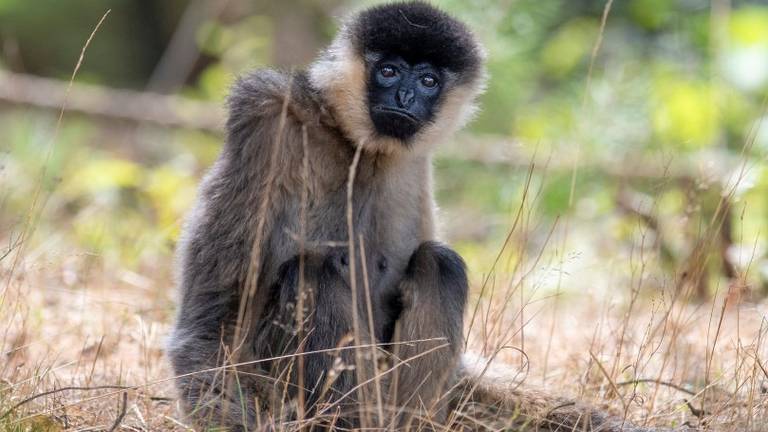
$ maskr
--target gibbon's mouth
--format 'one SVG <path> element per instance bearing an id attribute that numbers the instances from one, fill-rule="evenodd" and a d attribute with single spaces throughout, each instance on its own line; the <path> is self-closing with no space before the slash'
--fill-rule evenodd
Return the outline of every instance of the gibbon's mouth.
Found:
<path id="1" fill-rule="evenodd" d="M 418 132 L 421 127 L 421 123 L 416 116 L 404 110 L 380 105 L 372 108 L 370 114 L 371 119 L 378 134 L 395 138 L 405 143 L 413 137 Z"/>
<path id="2" fill-rule="evenodd" d="M 378 106 L 374 107 L 374 111 L 376 111 L 387 114 L 393 114 L 408 120 L 418 125 L 420 122 L 418 118 L 409 112 L 405 110 L 394 108 L 382 106 Z"/>

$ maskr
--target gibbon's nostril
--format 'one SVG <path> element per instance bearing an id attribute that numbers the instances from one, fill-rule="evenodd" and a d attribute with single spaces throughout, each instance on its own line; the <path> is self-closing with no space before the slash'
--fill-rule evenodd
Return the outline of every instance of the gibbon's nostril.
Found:
<path id="1" fill-rule="evenodd" d="M 403 108 L 408 108 L 413 102 L 415 95 L 414 91 L 411 89 L 399 89 L 397 94 L 398 96 L 398 101 L 399 105 Z"/>
<path id="2" fill-rule="evenodd" d="M 345 267 L 348 266 L 349 262 L 348 254 L 346 253 L 342 253 L 340 256 L 340 261 L 341 265 Z"/>
<path id="3" fill-rule="evenodd" d="M 379 271 L 382 272 L 386 271 L 388 267 L 388 263 L 386 258 L 384 257 L 380 257 L 377 263 L 377 264 Z"/>

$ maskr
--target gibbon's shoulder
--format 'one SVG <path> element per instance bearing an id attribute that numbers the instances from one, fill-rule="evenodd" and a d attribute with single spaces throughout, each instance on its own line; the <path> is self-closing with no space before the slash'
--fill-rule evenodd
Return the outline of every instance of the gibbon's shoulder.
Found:
<path id="1" fill-rule="evenodd" d="M 334 126 L 335 122 L 326 107 L 320 92 L 312 87 L 306 73 L 302 71 L 287 73 L 272 69 L 260 69 L 249 72 L 237 79 L 231 88 L 227 103 L 229 110 L 228 130 L 235 131 L 245 126 L 272 120 L 277 120 L 281 114 L 286 103 L 286 114 L 289 119 L 308 124 L 322 123 L 328 126 Z"/>
<path id="2" fill-rule="evenodd" d="M 289 85 L 290 75 L 271 69 L 259 69 L 250 72 L 238 78 L 232 86 L 227 101 L 229 111 L 228 128 L 231 132 L 246 123 L 256 120 L 270 118 L 280 114 L 285 98 L 289 97 L 290 91 Z"/>

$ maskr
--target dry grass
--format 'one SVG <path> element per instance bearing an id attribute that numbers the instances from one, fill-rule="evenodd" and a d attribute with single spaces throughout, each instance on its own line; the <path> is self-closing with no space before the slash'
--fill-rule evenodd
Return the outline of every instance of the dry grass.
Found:
<path id="1" fill-rule="evenodd" d="M 579 239 L 572 230 L 577 221 L 561 222 L 550 229 L 535 224 L 536 190 L 528 186 L 510 223 L 510 233 L 497 259 L 473 270 L 472 299 L 467 316 L 468 351 L 494 358 L 506 367 L 488 372 L 519 381 L 523 387 L 542 387 L 552 394 L 578 399 L 636 423 L 651 426 L 690 426 L 716 431 L 768 430 L 766 347 L 765 301 L 748 299 L 742 285 L 737 280 L 706 301 L 690 301 L 690 287 L 671 275 L 660 280 L 656 247 L 647 246 L 647 229 L 637 228 L 637 244 L 614 261 L 595 260 L 596 266 L 578 269 Z M 0 263 L 3 279 L 0 322 L 7 323 L 0 338 L 4 360 L 0 374 L 0 430 L 187 430 L 173 388 L 173 378 L 163 354 L 164 338 L 168 335 L 174 308 L 170 258 L 149 261 L 137 274 L 92 254 L 70 252 L 53 242 L 34 242 L 22 249 L 18 243 Z M 497 430 L 510 416 L 493 416 L 487 410 L 465 407 L 462 420 L 481 430 Z M 687 267 L 694 270 L 705 266 L 701 263 Z"/>
<path id="2" fill-rule="evenodd" d="M 765 300 L 747 302 L 738 280 L 705 302 L 690 302 L 686 284 L 650 282 L 650 267 L 659 265 L 641 233 L 624 278 L 613 288 L 604 284 L 614 268 L 597 268 L 587 282 L 565 275 L 568 226 L 554 228 L 546 236 L 539 254 L 530 255 L 529 235 L 534 234 L 533 206 L 526 192 L 500 256 L 489 268 L 475 269 L 490 276 L 476 277 L 467 323 L 468 349 L 508 366 L 492 372 L 516 379 L 524 386 L 545 387 L 550 393 L 579 399 L 641 425 L 685 425 L 715 431 L 768 431 Z M 82 252 L 63 253 L 54 245 L 44 242 L 32 250 L 26 243 L 16 244 L 0 262 L 2 281 L 0 296 L 0 348 L 4 357 L 0 367 L 0 430 L 16 431 L 97 430 L 187 430 L 173 388 L 173 378 L 162 350 L 174 312 L 170 259 L 142 268 L 141 273 L 127 271 Z M 479 429 L 496 430 L 507 419 L 473 417 L 473 410 L 464 410 L 464 420 Z M 707 249 L 688 271 L 696 273 L 706 265 Z M 556 291 L 538 289 L 556 273 Z M 29 215 L 31 222 L 37 215 L 37 195 Z M 601 285 L 583 292 L 584 284 Z M 722 222 L 716 218 L 709 224 L 713 228 Z M 603 25 L 611 3 L 607 2 Z"/>
<path id="3" fill-rule="evenodd" d="M 550 229 L 536 222 L 538 186 L 532 186 L 533 166 L 518 209 L 511 218 L 509 233 L 496 259 L 471 270 L 474 281 L 466 323 L 469 350 L 508 366 L 488 372 L 519 381 L 523 387 L 543 387 L 553 394 L 578 399 L 644 426 L 689 426 L 718 431 L 768 430 L 767 385 L 764 302 L 745 298 L 745 274 L 706 301 L 692 302 L 690 281 L 706 267 L 709 256 L 718 253 L 712 245 L 729 202 L 727 193 L 714 217 L 703 230 L 698 252 L 677 275 L 659 270 L 658 247 L 650 245 L 648 228 L 638 227 L 636 244 L 614 260 L 597 260 L 576 275 L 569 274 L 584 242 L 598 242 L 597 236 L 574 230 L 578 220 L 558 221 Z M 0 262 L 1 273 L 0 322 L 5 323 L 0 339 L 4 360 L 0 372 L 0 430 L 187 430 L 174 393 L 172 375 L 163 354 L 164 339 L 168 334 L 174 310 L 171 258 L 148 260 L 137 274 L 99 257 L 67 249 L 53 241 L 33 241 L 25 233 L 21 242 L 5 239 L 13 246 Z M 460 414 L 461 420 L 480 430 L 498 430 L 506 424 L 510 415 L 494 414 L 484 407 L 467 406 Z M 32 229 L 38 216 L 29 216 Z M 34 203 L 30 214 L 38 214 Z"/>
<path id="4" fill-rule="evenodd" d="M 600 299 L 571 293 L 561 298 L 540 295 L 536 301 L 509 299 L 522 286 L 533 292 L 538 272 L 550 272 L 545 268 L 508 284 L 494 283 L 495 288 L 481 300 L 469 344 L 469 350 L 497 356 L 527 386 L 544 386 L 554 393 L 576 397 L 643 424 L 692 424 L 715 430 L 767 430 L 766 389 L 764 303 L 741 303 L 737 296 L 724 293 L 705 303 L 673 302 L 659 293 L 650 296 L 637 290 Z M 163 356 L 163 345 L 173 314 L 173 299 L 167 261 L 140 274 L 99 267 L 97 258 L 87 255 L 54 256 L 46 250 L 30 250 L 13 277 L 7 282 L 0 322 L 7 323 L 2 334 L 3 361 L 0 389 L 0 430 L 110 429 L 120 418 L 119 430 L 185 430 L 172 387 L 170 371 Z M 7 415 L 5 411 L 26 399 L 56 389 L 61 390 L 24 403 Z M 9 260 L 3 260 L 3 275 L 9 275 Z M 521 321 L 524 325 L 525 341 L 521 341 Z M 126 390 L 99 386 L 127 386 Z"/>

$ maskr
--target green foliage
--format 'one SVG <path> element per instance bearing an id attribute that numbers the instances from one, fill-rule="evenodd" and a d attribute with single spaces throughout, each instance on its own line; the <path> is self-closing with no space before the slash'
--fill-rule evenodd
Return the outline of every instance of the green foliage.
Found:
<path id="1" fill-rule="evenodd" d="M 629 14 L 633 21 L 647 30 L 658 30 L 668 23 L 673 15 L 673 2 L 669 0 L 632 0 L 629 4 Z"/>
<path id="2" fill-rule="evenodd" d="M 563 78 L 572 72 L 579 65 L 588 60 L 598 34 L 599 25 L 596 20 L 588 18 L 577 18 L 563 24 L 546 43 L 541 50 L 540 61 L 544 73 L 553 78 Z"/>
<path id="3" fill-rule="evenodd" d="M 729 37 L 732 42 L 741 45 L 763 45 L 768 44 L 768 27 L 765 22 L 768 22 L 768 9 L 764 6 L 752 6 L 738 9 L 732 15 L 728 24 Z"/>
<path id="4" fill-rule="evenodd" d="M 697 149 L 714 144 L 720 131 L 718 109 L 716 105 L 715 92 L 710 84 L 702 81 L 688 79 L 671 73 L 665 73 L 656 78 L 654 82 L 653 96 L 651 102 L 653 109 L 653 123 L 654 131 L 660 143 L 679 147 L 683 149 Z"/>
<path id="5" fill-rule="evenodd" d="M 697 227 L 709 220 L 746 142 L 750 184 L 740 188 L 734 201 L 745 214 L 739 221 L 745 240 L 765 230 L 768 199 L 764 157 L 768 144 L 768 134 L 757 127 L 766 118 L 764 101 L 768 93 L 768 9 L 764 2 L 734 1 L 727 13 L 712 12 L 709 2 L 698 0 L 631 0 L 613 3 L 603 33 L 600 28 L 605 0 L 525 0 L 443 0 L 436 3 L 467 21 L 487 47 L 489 80 L 479 116 L 471 125 L 470 133 L 513 143 L 520 158 L 514 165 L 520 167 L 535 154 L 548 154 L 554 168 L 535 172 L 536 216 L 546 225 L 562 215 L 583 218 L 582 230 L 601 230 L 619 214 L 623 219 L 610 225 L 611 237 L 627 243 L 637 231 L 637 219 L 618 211 L 615 200 L 621 188 L 636 189 L 657 199 L 656 208 L 668 234 L 670 254 L 685 254 L 692 237 L 678 226 L 679 219 Z M 179 231 L 181 218 L 193 200 L 195 183 L 219 152 L 219 139 L 195 131 L 112 131 L 112 125 L 70 116 L 52 143 L 53 117 L 10 110 L 0 112 L 0 144 L 4 153 L 2 175 L 6 188 L 0 222 L 16 230 L 22 225 L 38 184 L 43 184 L 45 210 L 38 228 L 41 234 L 64 233 L 66 242 L 118 262 L 136 265 L 169 254 Z M 68 2 L 0 0 L 0 38 L 6 48 L 18 45 L 20 56 L 0 55 L 2 67 L 57 77 L 67 77 L 91 28 L 108 7 L 114 10 L 90 48 L 79 79 L 115 86 L 144 87 L 187 5 L 187 1 L 143 2 L 76 0 Z M 345 9 L 336 4 L 309 0 L 278 2 L 242 2 L 216 17 L 209 17 L 194 35 L 201 55 L 180 92 L 186 96 L 221 103 L 234 77 L 251 68 L 271 65 L 275 56 L 279 21 L 300 5 L 312 20 L 305 22 L 320 46 L 336 31 L 332 18 Z M 474 263 L 493 258 L 482 252 L 499 244 L 510 215 L 520 204 L 526 172 L 504 165 L 442 159 L 437 162 L 438 201 L 450 212 L 486 215 L 488 229 L 458 243 Z M 649 167 L 635 165 L 635 160 L 658 161 L 657 168 L 693 160 L 695 204 L 674 180 L 642 178 Z M 575 187 L 571 189 L 574 163 L 578 163 Z M 375 0 L 346 5 L 358 8 Z"/>
<path id="6" fill-rule="evenodd" d="M 204 98 L 214 100 L 223 100 L 234 76 L 249 68 L 266 66 L 270 52 L 270 37 L 272 30 L 271 20 L 264 16 L 252 16 L 232 25 L 225 25 L 215 22 L 208 22 L 198 31 L 197 38 L 201 51 L 209 55 L 216 56 L 220 60 L 212 64 L 203 71 L 198 82 L 201 94 Z"/>
<path id="7" fill-rule="evenodd" d="M 42 209 L 38 233 L 41 240 L 55 232 L 64 242 L 111 262 L 131 266 L 139 265 L 159 254 L 168 255 L 179 232 L 182 218 L 192 203 L 202 166 L 183 156 L 192 149 L 200 151 L 198 159 L 210 163 L 210 147 L 218 147 L 216 138 L 199 136 L 193 140 L 186 134 L 179 134 L 180 143 L 164 136 L 170 154 L 182 154 L 158 164 L 132 159 L 107 146 L 97 145 L 98 135 L 93 123 L 80 120 L 66 122 L 60 131 L 46 168 L 42 170 L 49 147 L 53 124 L 51 117 L 43 116 L 13 115 L 1 117 L 5 126 L 0 133 L 0 139 L 11 146 L 1 148 L 7 155 L 4 161 L 3 178 L 6 189 L 0 215 L 0 223 L 20 229 L 33 208 Z M 34 199 L 39 182 L 45 185 L 38 200 Z"/>

